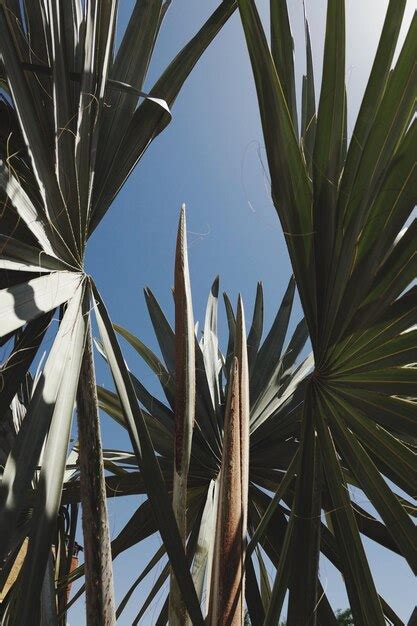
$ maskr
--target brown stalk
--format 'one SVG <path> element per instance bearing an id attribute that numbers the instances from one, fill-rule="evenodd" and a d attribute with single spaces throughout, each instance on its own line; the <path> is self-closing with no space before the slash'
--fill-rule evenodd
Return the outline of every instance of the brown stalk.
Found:
<path id="1" fill-rule="evenodd" d="M 82 520 L 84 543 L 86 595 L 86 621 L 88 626 L 112 626 L 116 623 L 112 566 L 104 474 L 95 373 L 94 367 L 91 328 L 89 321 L 87 331 L 87 339 L 81 369 L 77 397 L 80 479 L 80 491 L 83 516 Z"/>
<path id="2" fill-rule="evenodd" d="M 246 545 L 249 459 L 249 392 L 245 326 L 242 302 L 239 297 L 237 320 L 236 348 L 231 368 L 225 417 L 222 460 L 216 531 L 216 539 L 208 623 L 212 626 L 242 626 L 244 622 L 244 565 Z"/>
<path id="3" fill-rule="evenodd" d="M 187 486 L 195 411 L 195 362 L 194 345 L 195 341 L 194 326 L 187 252 L 185 206 L 183 205 L 181 210 L 178 231 L 175 264 L 175 285 L 174 289 L 175 301 L 175 442 L 173 476 L 173 508 L 181 537 L 184 546 L 186 545 L 187 533 L 186 515 L 187 511 Z M 171 578 L 169 605 L 169 626 L 185 626 L 190 623 L 182 597 L 174 573 Z"/>

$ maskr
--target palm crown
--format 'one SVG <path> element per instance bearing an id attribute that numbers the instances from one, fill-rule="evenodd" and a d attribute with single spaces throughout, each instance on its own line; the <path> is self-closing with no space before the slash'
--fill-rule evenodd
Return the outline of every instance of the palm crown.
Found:
<path id="1" fill-rule="evenodd" d="M 248 544 L 246 558 L 246 600 L 253 623 L 263 623 L 276 609 L 279 598 L 276 587 L 270 589 L 271 562 L 279 579 L 290 574 L 281 565 L 283 558 L 288 558 L 288 537 L 293 525 L 297 482 L 300 478 L 302 454 L 302 422 L 305 409 L 305 395 L 314 373 L 313 354 L 305 356 L 305 345 L 309 335 L 303 318 L 290 336 L 288 331 L 295 293 L 295 283 L 292 277 L 271 327 L 263 338 L 263 284 L 258 284 L 253 315 L 247 338 L 249 409 L 249 449 Z M 208 612 L 217 530 L 222 466 L 231 460 L 229 452 L 224 457 L 225 425 L 229 409 L 227 397 L 239 323 L 227 294 L 224 295 L 228 327 L 227 350 L 221 351 L 218 329 L 218 302 L 219 282 L 216 278 L 210 290 L 201 339 L 194 335 L 195 359 L 195 418 L 189 464 L 187 497 L 180 504 L 187 509 L 187 535 L 194 582 L 204 609 Z M 155 397 L 134 374 L 130 374 L 137 397 L 143 407 L 146 422 L 168 488 L 172 492 L 176 424 L 177 380 L 176 335 L 151 290 L 147 288 L 144 292 L 149 313 L 162 355 L 162 359 L 128 330 L 115 324 L 115 329 L 137 352 L 158 378 L 165 397 L 165 402 Z M 364 485 L 351 466 L 352 458 L 350 448 L 338 449 L 339 475 L 334 477 L 338 489 L 349 488 L 350 504 L 354 522 L 361 533 L 383 547 L 412 560 L 412 553 L 404 551 L 392 532 L 392 517 L 379 520 L 372 508 L 358 504 L 368 497 L 368 482 Z M 406 493 L 412 495 L 413 483 L 411 476 L 393 469 L 386 452 L 388 441 L 402 451 L 402 462 L 411 468 L 414 461 L 413 447 L 401 433 L 367 424 L 363 418 L 352 431 L 358 438 L 358 449 L 367 446 L 375 475 L 386 475 Z M 342 548 L 333 527 L 332 490 L 323 480 L 320 494 L 322 514 L 320 525 L 322 554 L 343 573 Z M 145 500 L 112 544 L 114 557 L 158 530 L 150 515 L 149 500 Z M 109 486 L 121 495 L 136 490 L 143 491 L 140 469 L 132 470 L 131 464 L 124 475 L 108 478 Z M 118 395 L 101 387 L 98 392 L 100 406 L 120 424 L 126 426 Z M 336 618 L 324 591 L 320 587 L 320 601 L 317 606 L 318 621 L 324 624 L 337 624 Z M 167 564 L 140 610 L 137 619 L 141 618 L 170 574 Z M 394 506 L 402 508 L 402 519 L 415 512 L 412 503 L 400 496 Z M 144 576 L 142 572 L 119 606 L 119 615 Z M 144 572 L 148 573 L 160 560 L 165 552 L 163 548 L 157 550 Z M 398 620 L 395 613 L 381 596 L 380 601 L 388 619 Z M 413 526 L 411 520 L 405 523 L 412 540 Z M 161 611 L 160 620 L 167 615 L 168 600 Z M 384 448 L 377 447 L 380 437 Z"/>
<path id="2" fill-rule="evenodd" d="M 299 389 L 312 366 L 311 356 L 299 361 L 308 336 L 305 321 L 301 321 L 285 346 L 295 291 L 295 282 L 291 279 L 272 326 L 263 342 L 263 285 L 258 284 L 253 317 L 247 340 L 249 383 L 251 394 L 250 412 L 248 529 L 251 536 L 270 505 L 264 525 L 273 517 L 286 525 L 285 509 L 277 506 L 269 492 L 277 490 L 284 476 L 291 482 L 296 471 L 301 406 Z M 220 350 L 217 323 L 219 280 L 215 279 L 210 292 L 201 340 L 195 340 L 195 416 L 189 466 L 187 500 L 187 529 L 194 582 L 206 612 L 209 604 L 211 563 L 214 551 L 215 533 L 225 432 L 228 389 L 235 346 L 237 320 L 228 296 L 224 294 L 229 333 L 226 352 Z M 168 488 L 172 491 L 176 422 L 176 335 L 150 289 L 145 289 L 145 298 L 162 355 L 162 360 L 129 331 L 117 325 L 116 329 L 140 355 L 158 378 L 166 399 L 165 403 L 152 395 L 134 374 L 130 374 L 136 394 L 143 407 L 145 420 Z M 113 543 L 113 557 L 158 530 L 150 516 L 149 501 L 145 500 Z M 124 415 L 117 394 L 100 387 L 98 393 L 100 406 L 119 423 L 125 427 Z M 110 481 L 119 495 L 142 487 L 137 471 Z M 138 621 L 170 573 L 167 565 L 138 615 Z M 119 609 L 119 614 L 132 594 L 131 589 Z M 154 557 L 159 561 L 164 551 L 158 550 Z M 249 549 L 251 553 L 257 543 L 256 539 Z M 256 556 L 263 563 L 259 549 Z M 166 604 L 161 615 L 168 610 Z"/>
<path id="3" fill-rule="evenodd" d="M 415 118 L 417 90 L 417 16 L 416 12 L 393 67 L 406 1 L 390 0 L 372 69 L 351 138 L 347 132 L 347 104 L 345 84 L 345 1 L 328 1 L 322 77 L 318 108 L 316 104 L 310 37 L 306 20 L 306 74 L 303 79 L 300 129 L 298 123 L 292 41 L 287 2 L 271 2 L 271 44 L 270 48 L 254 0 L 237 0 L 254 75 L 271 179 L 272 198 L 282 225 L 312 345 L 315 366 L 305 390 L 300 439 L 301 459 L 291 516 L 266 625 L 279 618 L 285 593 L 289 589 L 288 624 L 315 624 L 319 597 L 319 555 L 329 536 L 337 549 L 337 557 L 347 590 L 355 623 L 384 626 L 386 617 L 396 620 L 377 593 L 360 536 L 364 529 L 346 484 L 351 481 L 361 488 L 384 522 L 391 543 L 405 558 L 416 574 L 416 528 L 410 516 L 415 514 L 415 506 L 404 501 L 400 492 L 415 498 L 416 454 L 415 386 L 415 319 L 416 287 L 411 285 L 416 276 L 415 234 L 417 223 L 412 214 L 417 200 L 416 158 L 417 126 Z M 329 512 L 326 528 L 319 519 L 322 507 Z"/>
<path id="4" fill-rule="evenodd" d="M 240 466 L 240 509 L 239 546 L 244 556 L 246 528 L 251 539 L 246 553 L 246 599 L 253 623 L 277 624 L 288 589 L 288 624 L 336 623 L 319 579 L 319 558 L 322 553 L 342 572 L 355 622 L 369 626 L 401 622 L 376 589 L 360 535 L 366 535 L 402 556 L 417 573 L 415 513 L 416 439 L 416 272 L 415 233 L 417 121 L 417 17 L 416 13 L 393 66 L 406 1 L 390 0 L 376 56 L 352 135 L 348 138 L 345 81 L 345 0 L 329 0 L 320 98 L 316 108 L 311 44 L 306 21 L 306 67 L 300 107 L 296 99 L 293 46 L 286 2 L 271 1 L 270 47 L 253 0 L 224 1 L 146 95 L 141 89 L 167 3 L 137 1 L 119 49 L 113 48 L 117 0 L 59 2 L 0 0 L 0 197 L 2 204 L 0 286 L 0 332 L 2 344 L 15 338 L 1 373 L 0 419 L 4 419 L 59 307 L 59 322 L 55 340 L 27 406 L 25 418 L 7 454 L 0 491 L 0 553 L 2 569 L 10 562 L 17 520 L 31 501 L 28 554 L 10 603 L 9 623 L 26 623 L 38 615 L 40 593 L 60 504 L 74 403 L 78 389 L 81 480 L 65 487 L 62 502 L 82 498 L 85 512 L 93 490 L 104 534 L 97 535 L 85 523 L 87 595 L 91 613 L 109 624 L 114 622 L 104 480 L 88 314 L 93 304 L 103 349 L 115 382 L 117 397 L 100 389 L 100 401 L 129 431 L 137 472 L 106 477 L 150 496 L 113 544 L 113 555 L 159 529 L 173 570 L 169 611 L 187 612 L 194 624 L 203 624 L 200 597 L 209 595 L 211 615 L 219 609 L 206 568 L 219 572 L 219 546 L 203 542 L 204 523 L 218 525 L 217 509 L 224 513 L 226 450 L 233 449 Z M 219 354 L 216 321 L 217 284 L 212 290 L 202 341 L 196 344 L 183 244 L 180 248 L 176 288 L 176 329 L 174 334 L 150 291 L 147 298 L 164 363 L 124 329 L 119 329 L 160 377 L 168 403 L 157 400 L 128 371 L 102 298 L 83 266 L 86 243 L 145 149 L 170 120 L 170 107 L 193 65 L 238 4 L 254 75 L 271 178 L 272 198 L 283 228 L 304 315 L 286 350 L 282 351 L 294 290 L 292 280 L 270 333 L 261 344 L 262 293 L 259 287 L 251 331 L 246 339 L 242 302 L 235 316 L 227 302 L 230 340 L 224 358 Z M 103 462 L 110 472 L 132 457 L 109 452 Z M 361 490 L 374 509 L 365 511 L 356 504 L 350 489 Z M 312 348 L 312 361 L 296 362 L 308 334 Z M 266 553 L 276 569 L 273 587 L 269 590 L 264 561 Z M 90 556 L 104 555 L 97 567 L 99 584 L 94 591 Z M 42 449 L 42 466 L 34 495 L 31 490 Z M 251 430 L 239 442 L 230 435 L 238 428 Z M 243 560 L 238 593 L 242 620 Z M 230 531 L 233 518 L 225 514 L 223 521 Z M 89 478 L 98 478 L 94 488 L 88 492 Z M 179 506 L 184 495 L 189 499 L 189 508 Z M 187 565 L 192 559 L 195 587 Z M 173 439 L 173 410 L 176 414 L 176 435 Z M 249 494 L 244 490 L 249 468 Z"/>
<path id="5" fill-rule="evenodd" d="M 225 0 L 165 70 L 148 95 L 141 91 L 168 1 L 136 2 L 118 48 L 114 45 L 118 0 L 24 1 L 0 0 L 0 200 L 2 204 L 0 286 L 0 334 L 3 343 L 17 336 L 2 370 L 1 418 L 6 411 L 38 350 L 58 306 L 61 310 L 56 337 L 29 405 L 26 418 L 4 468 L 0 497 L 0 532 L 2 536 L 0 567 L 9 559 L 13 530 L 23 506 L 43 446 L 43 462 L 29 537 L 29 548 L 20 579 L 24 595 L 11 619 L 26 624 L 39 612 L 39 597 L 61 494 L 75 399 L 77 395 L 83 510 L 89 522 L 84 524 L 90 618 L 113 624 L 114 612 L 102 459 L 89 319 L 93 306 L 114 360 L 110 359 L 115 379 L 123 379 L 124 366 L 105 307 L 91 278 L 84 273 L 85 245 L 143 152 L 171 119 L 170 108 L 193 66 L 236 7 L 230 0 Z M 172 545 L 195 606 L 189 610 L 198 619 L 199 612 L 169 502 L 167 498 L 164 518 L 172 521 L 172 531 L 167 538 Z M 142 418 L 129 405 L 130 435 L 139 460 L 147 440 L 139 436 L 137 420 Z M 158 464 L 149 446 L 150 463 Z"/>

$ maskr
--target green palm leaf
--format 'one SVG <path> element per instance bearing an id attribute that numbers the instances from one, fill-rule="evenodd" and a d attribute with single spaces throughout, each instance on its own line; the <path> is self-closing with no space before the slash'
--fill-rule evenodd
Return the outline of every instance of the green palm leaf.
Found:
<path id="1" fill-rule="evenodd" d="M 415 430 L 415 306 L 416 250 L 415 223 L 410 219 L 417 201 L 415 144 L 416 82 L 416 13 L 393 68 L 392 64 L 406 3 L 390 1 L 372 69 L 351 139 L 346 137 L 345 50 L 345 1 L 328 2 L 322 79 L 316 125 L 310 37 L 306 24 L 307 74 L 303 81 L 301 137 L 291 128 L 289 112 L 293 106 L 282 58 L 293 58 L 291 37 L 282 35 L 280 45 L 286 48 L 279 58 L 273 39 L 270 52 L 254 0 L 238 0 L 238 4 L 254 76 L 272 184 L 272 199 L 281 221 L 312 344 L 315 364 L 313 371 L 296 394 L 300 406 L 302 463 L 290 496 L 284 498 L 290 508 L 293 541 L 285 542 L 285 563 L 297 562 L 297 574 L 278 571 L 267 619 L 278 621 L 285 592 L 289 588 L 288 625 L 321 623 L 319 604 L 318 550 L 332 551 L 332 558 L 343 573 L 355 623 L 383 624 L 392 611 L 376 592 L 359 533 L 376 535 L 379 529 L 373 522 L 362 523 L 347 487 L 361 489 L 380 514 L 384 524 L 384 544 L 403 556 L 414 572 L 417 534 L 410 516 L 413 510 L 399 495 L 400 488 L 413 499 L 416 495 L 412 483 L 417 471 L 414 434 Z M 319 522 L 321 497 L 323 509 L 331 509 L 329 531 Z M 286 9 L 270 8 L 277 33 Z M 301 148 L 308 174 L 298 152 Z M 313 192 L 309 199 L 309 174 Z"/>
<path id="2" fill-rule="evenodd" d="M 287 589 L 291 588 L 291 619 L 299 621 L 309 615 L 311 604 L 318 601 L 312 581 L 317 580 L 317 562 L 321 552 L 349 579 L 350 594 L 359 594 L 358 606 L 365 601 L 372 615 L 392 614 L 390 607 L 381 600 L 376 592 L 366 600 L 354 575 L 357 567 L 365 567 L 366 562 L 359 532 L 412 562 L 413 529 L 409 515 L 413 510 L 402 500 L 393 495 L 381 476 L 381 472 L 410 493 L 414 455 L 410 446 L 377 422 L 364 419 L 362 408 L 345 410 L 343 417 L 350 444 L 359 448 L 354 451 L 339 444 L 340 433 L 333 421 L 328 423 L 336 443 L 326 447 L 326 458 L 319 435 L 322 429 L 312 408 L 323 402 L 311 385 L 313 358 L 302 359 L 307 334 L 305 322 L 301 321 L 287 342 L 288 320 L 294 294 L 292 281 L 270 330 L 252 353 L 255 365 L 249 376 L 249 387 L 256 381 L 263 404 L 252 395 L 250 405 L 250 443 L 248 517 L 249 542 L 246 561 L 246 602 L 253 620 L 263 613 L 270 624 L 277 622 Z M 216 512 L 220 507 L 220 480 L 222 464 L 214 448 L 203 448 L 210 418 L 198 397 L 207 397 L 208 383 L 219 357 L 209 348 L 206 359 L 195 365 L 200 375 L 196 380 L 196 411 L 188 480 L 188 498 L 198 488 L 204 507 L 200 527 L 190 526 L 188 531 L 198 533 L 196 552 L 193 558 L 193 576 L 203 609 L 212 619 L 214 608 L 207 600 L 214 572 L 222 570 L 216 564 L 215 522 Z M 253 570 L 249 561 L 255 549 L 260 551 L 262 563 L 266 554 L 277 569 L 277 576 L 269 597 L 260 570 Z M 346 486 L 363 490 L 383 515 L 382 523 L 351 502 Z M 161 451 L 159 434 L 149 434 L 162 453 L 160 461 L 167 483 L 172 484 L 174 441 L 166 435 L 166 446 Z M 240 313 L 236 316 L 227 297 L 225 298 L 230 327 L 228 345 L 234 345 L 234 356 L 241 347 Z M 340 518 L 340 533 L 321 522 L 322 511 L 333 519 L 333 510 L 342 499 L 351 510 Z M 323 590 L 319 585 L 318 618 L 332 624 L 337 623 Z M 206 333 L 217 331 L 215 309 L 217 282 L 210 292 Z M 159 313 L 154 319 L 156 335 L 167 325 L 166 318 L 153 296 L 151 314 Z M 357 543 L 347 566 L 341 540 L 346 531 Z M 356 472 L 360 445 L 368 468 L 374 468 L 366 482 Z M 220 387 L 229 392 L 234 379 L 223 369 L 219 381 Z M 150 422 L 160 422 L 161 404 L 155 405 L 155 415 L 146 399 Z M 227 412 L 226 404 L 222 401 L 218 408 L 222 435 Z M 144 345 L 131 333 L 121 328 L 120 333 L 133 345 Z M 146 348 L 138 352 L 159 378 L 158 373 L 148 360 Z M 333 382 L 325 398 L 332 398 L 340 384 Z M 336 477 L 330 485 L 324 479 L 330 468 Z M 116 411 L 110 401 L 102 405 L 111 414 Z M 401 525 L 401 537 L 396 537 L 395 517 Z M 174 342 L 176 333 L 171 329 L 169 343 Z M 291 572 L 291 562 L 299 564 L 295 572 Z M 258 286 L 256 302 L 259 310 L 260 291 Z M 269 373 L 260 377 L 257 367 Z M 308 404 L 305 400 L 306 392 L 312 394 Z M 267 604 L 261 609 L 262 595 Z M 301 566 L 305 568 L 303 576 L 299 576 Z M 161 351 L 168 349 L 162 340 Z M 255 317 L 259 329 L 259 312 Z M 406 400 L 392 399 L 395 404 Z M 306 520 L 315 521 L 306 527 Z M 164 414 L 171 410 L 165 405 Z M 214 345 L 220 345 L 217 337 Z"/>
<path id="3" fill-rule="evenodd" d="M 137 0 L 117 53 L 115 47 L 115 29 L 119 0 L 70 0 L 64 2 L 0 0 L 0 200 L 3 207 L 0 231 L 3 255 L 0 265 L 0 336 L 4 343 L 15 337 L 15 349 L 25 349 L 39 331 L 19 366 L 13 349 L 5 364 L 13 374 L 6 373 L 2 414 L 35 358 L 49 320 L 59 306 L 61 310 L 55 341 L 28 409 L 28 418 L 9 455 L 2 483 L 4 498 L 0 513 L 5 525 L 9 515 L 17 516 L 23 506 L 41 449 L 45 445 L 45 466 L 41 471 L 44 501 L 51 504 L 51 520 L 39 506 L 29 524 L 32 539 L 21 580 L 17 580 L 10 618 L 13 623 L 33 615 L 36 622 L 39 607 L 34 605 L 46 569 L 52 538 L 51 524 L 59 504 L 63 483 L 62 469 L 66 457 L 65 442 L 74 407 L 73 386 L 78 387 L 79 426 L 91 425 L 90 436 L 80 438 L 81 491 L 84 509 L 101 498 L 103 532 L 95 533 L 92 524 L 84 524 L 87 566 L 87 600 L 89 615 L 110 625 L 115 622 L 112 575 L 105 502 L 106 487 L 105 467 L 115 469 L 109 460 L 102 462 L 97 398 L 90 392 L 95 386 L 90 327 L 87 323 L 87 349 L 80 354 L 77 336 L 70 333 L 64 341 L 61 330 L 84 294 L 87 301 L 92 297 L 90 280 L 83 271 L 87 240 L 110 207 L 111 202 L 150 143 L 171 120 L 170 107 L 199 58 L 236 8 L 234 0 L 225 0 L 166 69 L 149 94 L 144 94 L 142 89 L 166 7 L 160 0 Z M 56 439 L 53 416 L 60 405 L 60 384 L 69 391 L 57 459 L 51 451 Z M 168 513 L 166 531 L 186 578 L 188 569 L 173 516 Z M 61 363 L 71 352 L 84 363 L 71 385 L 62 377 Z M 199 623 L 199 610 L 189 573 L 185 602 L 191 602 L 190 613 Z M 35 590 L 25 608 L 23 594 L 18 594 L 22 579 Z M 5 504 L 13 491 L 18 495 L 10 511 Z M 5 529 L 4 556 L 8 559 L 9 530 Z M 44 404 L 40 385 L 45 380 L 49 394 Z M 53 478 L 51 471 L 52 458 L 59 469 Z M 95 493 L 88 474 L 97 478 Z M 79 314 L 72 316 L 76 328 L 79 321 Z M 148 452 L 159 465 L 152 447 Z M 25 430 L 35 436 L 25 440 Z M 23 464 L 22 449 L 29 462 Z M 106 317 L 101 311 L 102 328 Z M 11 470 L 16 459 L 20 466 Z"/>

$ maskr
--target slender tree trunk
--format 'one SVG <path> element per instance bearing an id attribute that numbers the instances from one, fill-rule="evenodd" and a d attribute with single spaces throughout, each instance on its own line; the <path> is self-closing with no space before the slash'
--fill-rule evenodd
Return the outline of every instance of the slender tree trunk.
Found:
<path id="1" fill-rule="evenodd" d="M 185 548 L 187 537 L 187 488 L 195 413 L 195 334 L 187 251 L 185 205 L 181 209 L 177 239 L 174 282 L 175 300 L 175 442 L 173 476 L 173 509 L 182 541 Z M 187 626 L 191 624 L 175 575 L 171 573 L 169 604 L 169 626 Z"/>
<path id="2" fill-rule="evenodd" d="M 208 622 L 209 626 L 244 626 L 245 588 L 245 565 L 247 521 L 249 466 L 249 386 L 246 335 L 243 305 L 239 296 L 236 324 L 236 333 L 235 352 L 230 371 L 228 395 L 225 413 L 222 459 L 220 478 L 214 556 L 211 585 Z"/>
<path id="3" fill-rule="evenodd" d="M 86 595 L 86 617 L 88 626 L 112 626 L 116 623 L 112 566 L 104 474 L 95 373 L 94 366 L 91 327 L 89 322 L 85 350 L 81 368 L 77 400 L 81 502 L 83 515 L 82 519 L 84 542 Z"/>
<path id="4" fill-rule="evenodd" d="M 218 504 L 215 550 L 211 591 L 210 613 L 209 622 L 210 626 L 243 626 L 243 582 L 242 555 L 244 550 L 243 540 L 242 473 L 241 426 L 239 376 L 239 367 L 238 360 L 234 356 L 229 383 L 229 392 L 225 417 L 220 489 Z"/>

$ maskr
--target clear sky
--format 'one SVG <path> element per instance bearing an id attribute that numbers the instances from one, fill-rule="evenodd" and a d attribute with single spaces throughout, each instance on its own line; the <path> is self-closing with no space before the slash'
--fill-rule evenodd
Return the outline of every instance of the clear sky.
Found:
<path id="1" fill-rule="evenodd" d="M 149 149 L 90 242 L 87 265 L 106 301 L 113 320 L 129 328 L 157 352 L 157 348 L 141 291 L 146 284 L 152 288 L 164 309 L 172 316 L 173 257 L 179 206 L 185 201 L 188 210 L 189 250 L 195 317 L 201 321 L 209 288 L 214 277 L 220 273 L 222 287 L 234 300 L 241 291 L 249 314 L 251 309 L 257 280 L 263 280 L 266 297 L 266 324 L 271 321 L 291 271 L 278 220 L 269 195 L 262 136 L 252 76 L 239 18 L 236 12 L 196 67 L 174 106 L 172 123 Z M 350 112 L 348 125 L 351 131 L 372 61 L 388 0 L 347 0 L 347 82 Z M 173 0 L 160 35 L 147 82 L 148 88 L 171 58 L 188 40 L 217 5 L 216 0 Z M 384 550 L 377 549 L 368 541 L 370 559 L 380 591 L 391 603 L 402 619 L 407 620 L 415 604 L 416 586 L 406 567 Z M 119 600 L 157 544 L 155 539 L 147 546 L 134 549 L 115 562 L 116 592 Z M 320 77 L 326 0 L 306 0 L 318 82 Z M 299 82 L 304 66 L 302 0 L 289 0 L 296 50 L 296 66 Z M 113 538 L 140 502 L 138 497 L 118 499 L 110 503 L 111 534 Z M 340 579 L 328 563 L 322 562 L 321 567 L 323 582 L 334 608 L 345 607 L 347 602 Z M 128 438 L 103 415 L 104 447 L 129 449 Z M 129 364 L 155 392 L 159 389 L 133 352 L 126 348 L 125 354 Z M 139 590 L 120 621 L 124 625 L 130 625 L 144 596 Z M 82 600 L 70 613 L 70 624 L 74 626 L 85 623 Z M 120 0 L 119 30 L 123 26 L 133 5 L 133 0 Z M 97 372 L 99 383 L 111 387 L 111 380 L 104 366 L 99 362 Z M 417 0 L 408 0 L 406 24 L 417 7 Z M 268 1 L 261 0 L 258 4 L 263 16 L 267 17 Z M 154 612 L 149 612 L 142 624 L 154 624 Z M 220 325 L 225 327 L 225 318 L 221 309 Z"/>

